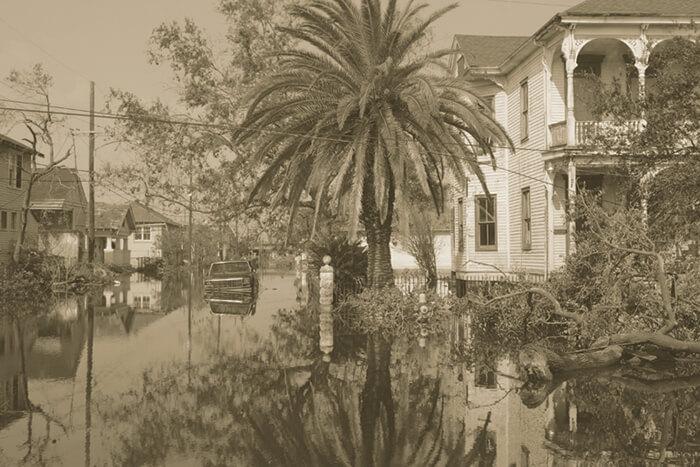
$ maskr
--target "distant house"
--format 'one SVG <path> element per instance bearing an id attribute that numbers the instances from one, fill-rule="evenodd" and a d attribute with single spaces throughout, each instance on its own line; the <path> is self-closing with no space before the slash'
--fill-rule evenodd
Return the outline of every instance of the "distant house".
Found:
<path id="1" fill-rule="evenodd" d="M 141 265 L 145 258 L 158 258 L 162 257 L 162 252 L 160 242 L 161 235 L 165 232 L 172 229 L 180 229 L 181 225 L 149 207 L 138 202 L 133 202 L 130 206 L 134 216 L 135 226 L 135 230 L 129 237 L 129 242 L 131 246 L 131 265 L 136 266 Z"/>
<path id="2" fill-rule="evenodd" d="M 95 203 L 95 255 L 96 261 L 106 264 L 129 265 L 131 256 L 130 254 L 128 237 L 134 232 L 136 227 L 132 210 L 129 205 L 118 205 L 102 203 Z"/>
<path id="3" fill-rule="evenodd" d="M 5 264 L 11 259 L 15 243 L 18 239 L 21 228 L 21 215 L 22 207 L 29 184 L 29 172 L 25 169 L 30 166 L 33 149 L 4 135 L 0 135 L 0 265 Z M 29 241 L 35 240 L 37 231 L 37 224 L 31 216 L 28 217 L 26 236 Z"/>
<path id="4" fill-rule="evenodd" d="M 63 257 L 69 263 L 74 263 L 83 259 L 87 248 L 86 239 L 86 223 L 87 201 L 78 172 L 74 169 L 63 167 L 57 167 L 37 180 L 32 189 L 30 209 L 33 216 L 39 224 L 39 231 L 38 240 L 39 248 L 50 254 Z"/>

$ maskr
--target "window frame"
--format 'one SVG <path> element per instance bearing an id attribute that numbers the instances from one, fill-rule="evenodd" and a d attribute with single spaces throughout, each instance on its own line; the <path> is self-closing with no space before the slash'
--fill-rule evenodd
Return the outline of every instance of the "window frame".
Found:
<path id="1" fill-rule="evenodd" d="M 532 248 L 532 205 L 531 190 L 529 186 L 521 189 L 521 247 L 523 251 L 530 251 Z"/>
<path id="2" fill-rule="evenodd" d="M 464 197 L 459 197 L 457 201 L 457 251 L 461 253 L 465 252 L 465 214 Z"/>
<path id="3" fill-rule="evenodd" d="M 527 78 L 520 82 L 520 113 L 519 111 L 520 119 L 520 138 L 521 142 L 526 141 L 529 137 L 529 103 L 530 105 L 529 96 L 529 82 Z"/>
<path id="4" fill-rule="evenodd" d="M 11 230 L 16 231 L 18 226 L 17 225 L 17 212 L 13 211 L 10 214 L 10 222 L 9 220 L 10 228 Z"/>
<path id="5" fill-rule="evenodd" d="M 4 211 L 0 211 L 0 230 L 6 231 L 9 230 L 8 225 L 9 227 L 8 221 L 9 223 L 9 215 L 8 217 L 9 212 L 2 210 Z"/>
<path id="6" fill-rule="evenodd" d="M 149 226 L 138 226 L 134 231 L 134 241 L 151 241 L 151 227 Z M 146 239 L 146 237 L 145 233 L 148 232 L 148 236 Z"/>
<path id="7" fill-rule="evenodd" d="M 475 240 L 476 238 L 475 247 L 475 251 L 498 251 L 498 225 L 497 197 L 494 193 L 489 196 L 484 194 L 475 196 Z M 490 199 L 493 205 L 492 222 L 482 222 L 480 218 L 481 204 L 481 200 L 488 200 Z M 481 240 L 481 224 L 490 224 L 494 224 L 493 233 L 493 244 L 483 245 Z"/>

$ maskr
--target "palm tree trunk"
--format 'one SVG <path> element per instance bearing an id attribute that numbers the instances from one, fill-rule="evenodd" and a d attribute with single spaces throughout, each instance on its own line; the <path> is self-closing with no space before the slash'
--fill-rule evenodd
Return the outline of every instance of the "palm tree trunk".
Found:
<path id="1" fill-rule="evenodd" d="M 395 203 L 395 196 L 393 180 L 390 180 L 389 194 L 387 198 L 388 207 L 387 218 L 382 220 L 381 215 L 376 206 L 374 181 L 374 177 L 371 172 L 366 178 L 363 190 L 361 220 L 365 230 L 368 247 L 367 284 L 371 288 L 381 288 L 394 285 L 393 270 L 391 264 L 391 255 L 389 243 L 391 239 L 394 201 Z"/>

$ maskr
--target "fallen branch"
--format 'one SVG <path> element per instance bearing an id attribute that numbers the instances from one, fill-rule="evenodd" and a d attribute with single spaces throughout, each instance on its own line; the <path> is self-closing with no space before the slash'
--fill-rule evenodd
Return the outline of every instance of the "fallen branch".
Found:
<path id="1" fill-rule="evenodd" d="M 495 302 L 531 293 L 540 295 L 549 301 L 554 308 L 553 314 L 573 320 L 580 324 L 584 323 L 584 319 L 581 314 L 573 312 L 565 311 L 561 306 L 557 299 L 549 292 L 544 289 L 535 287 L 499 296 L 481 304 L 484 306 L 489 306 Z"/>
<path id="2" fill-rule="evenodd" d="M 611 345 L 619 345 L 621 346 L 642 344 L 646 343 L 655 345 L 673 351 L 695 353 L 700 354 L 700 342 L 694 341 L 683 341 L 658 332 L 632 332 L 603 337 L 593 343 L 592 348 L 599 348 Z"/>

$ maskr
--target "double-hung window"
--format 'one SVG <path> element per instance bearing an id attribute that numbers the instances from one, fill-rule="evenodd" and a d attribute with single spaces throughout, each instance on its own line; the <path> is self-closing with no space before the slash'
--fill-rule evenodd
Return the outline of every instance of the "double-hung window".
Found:
<path id="1" fill-rule="evenodd" d="M 475 214 L 476 224 L 476 250 L 497 250 L 496 226 L 497 218 L 496 203 L 496 199 L 495 195 L 488 196 L 482 195 L 476 197 L 476 210 Z"/>
<path id="2" fill-rule="evenodd" d="M 465 226 L 464 223 L 464 200 L 461 196 L 458 200 L 458 211 L 457 216 L 458 220 L 457 231 L 457 244 L 459 253 L 464 251 L 464 243 L 465 238 L 464 231 Z"/>
<path id="3" fill-rule="evenodd" d="M 521 244 L 523 250 L 530 250 L 532 242 L 531 221 L 531 201 L 530 188 L 528 187 L 521 190 Z"/>
<path id="4" fill-rule="evenodd" d="M 529 94 L 528 81 L 526 80 L 521 83 L 520 88 L 520 102 L 521 106 L 520 113 L 520 137 L 521 141 L 527 140 L 529 131 Z"/>

